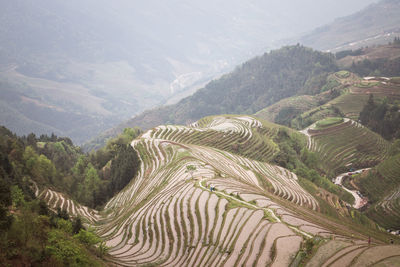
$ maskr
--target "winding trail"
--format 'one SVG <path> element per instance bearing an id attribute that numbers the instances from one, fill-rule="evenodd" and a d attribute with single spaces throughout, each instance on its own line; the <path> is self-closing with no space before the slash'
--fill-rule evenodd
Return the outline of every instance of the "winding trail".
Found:
<path id="1" fill-rule="evenodd" d="M 349 172 L 343 173 L 339 175 L 334 179 L 334 183 L 340 186 L 345 190 L 351 194 L 352 194 L 355 199 L 355 201 L 353 205 L 354 208 L 359 209 L 366 205 L 368 202 L 367 200 L 359 195 L 356 190 L 350 190 L 343 186 L 342 183 L 343 177 L 344 177 L 351 174 L 348 173 L 357 174 L 358 174 L 366 170 L 368 170 L 371 168 L 367 168 L 363 169 L 360 169 L 353 172 Z M 307 147 L 310 151 L 312 144 L 312 137 L 308 131 L 310 129 L 311 129 L 315 128 L 316 124 L 316 122 L 308 127 L 300 131 L 299 132 L 307 136 L 308 138 L 308 142 Z M 344 118 L 343 123 L 347 123 L 350 119 L 348 118 Z"/>
<path id="2" fill-rule="evenodd" d="M 369 202 L 364 198 L 363 198 L 358 194 L 356 190 L 350 190 L 345 187 L 342 185 L 342 181 L 344 177 L 353 174 L 358 174 L 370 169 L 371 168 L 363 168 L 365 169 L 360 169 L 353 172 L 349 172 L 343 173 L 338 176 L 334 179 L 334 183 L 340 186 L 342 186 L 342 188 L 350 193 L 354 196 L 355 200 L 354 204 L 353 205 L 354 208 L 359 209 L 366 205 Z"/>
<path id="3" fill-rule="evenodd" d="M 301 133 L 307 136 L 308 140 L 307 147 L 310 151 L 311 148 L 311 144 L 312 140 L 311 141 L 311 136 L 308 132 L 308 130 L 314 128 L 316 124 L 317 123 L 314 123 L 304 129 L 299 131 Z"/>
<path id="4" fill-rule="evenodd" d="M 307 136 L 308 138 L 308 142 L 307 147 L 310 151 L 311 148 L 312 142 L 312 137 L 309 133 L 308 130 L 310 129 L 314 129 L 316 125 L 317 122 L 314 123 L 304 129 L 299 131 L 301 133 Z M 347 118 L 343 118 L 343 122 L 341 123 L 345 123 L 349 121 L 351 119 Z"/>

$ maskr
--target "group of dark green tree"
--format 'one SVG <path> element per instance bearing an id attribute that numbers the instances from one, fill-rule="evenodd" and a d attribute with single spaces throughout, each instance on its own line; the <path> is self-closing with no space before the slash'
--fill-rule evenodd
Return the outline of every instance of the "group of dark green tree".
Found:
<path id="1" fill-rule="evenodd" d="M 127 128 L 121 135 L 109 141 L 106 146 L 96 151 L 89 153 L 83 153 L 80 147 L 74 146 L 69 138 L 62 138 L 42 136 L 37 138 L 32 133 L 26 137 L 20 138 L 22 146 L 17 148 L 17 153 L 26 166 L 26 174 L 39 184 L 39 186 L 47 186 L 66 193 L 80 203 L 88 206 L 92 208 L 99 208 L 117 192 L 121 190 L 126 184 L 130 182 L 135 175 L 140 165 L 138 154 L 130 145 L 131 140 L 135 138 L 141 131 L 137 129 Z"/>
<path id="2" fill-rule="evenodd" d="M 374 100 L 373 94 L 371 94 L 367 103 L 364 107 L 360 115 L 359 119 L 363 125 L 378 133 L 387 140 L 400 139 L 400 100 L 385 98 L 380 101 Z"/>
<path id="3" fill-rule="evenodd" d="M 359 75 L 364 76 L 399 76 L 400 64 L 400 57 L 395 57 L 393 58 L 380 58 L 371 60 L 367 58 L 357 62 L 353 62 L 351 66 L 348 70 Z M 363 55 L 366 48 L 362 48 L 355 50 L 349 50 L 341 51 L 336 53 L 336 59 L 340 59 L 348 55 L 353 56 Z M 400 46 L 400 37 L 395 37 L 393 41 L 388 44 L 394 46 L 397 50 Z"/>
<path id="4" fill-rule="evenodd" d="M 60 138 L 54 135 L 37 137 L 33 134 L 21 137 L 16 136 L 4 127 L 0 127 L 0 262 L 5 266 L 16 264 L 22 266 L 96 266 L 103 265 L 102 257 L 107 251 L 106 247 L 91 229 L 85 229 L 80 218 L 73 218 L 64 210 L 51 210 L 47 207 L 46 203 L 35 196 L 36 185 L 40 188 L 47 187 L 65 193 L 78 202 L 93 208 L 99 208 L 110 198 L 134 178 L 140 165 L 139 157 L 135 150 L 129 145 L 130 141 L 141 132 L 137 129 L 127 129 L 120 136 L 109 141 L 105 147 L 95 152 L 89 153 L 83 153 L 79 147 L 74 146 L 69 138 Z"/>

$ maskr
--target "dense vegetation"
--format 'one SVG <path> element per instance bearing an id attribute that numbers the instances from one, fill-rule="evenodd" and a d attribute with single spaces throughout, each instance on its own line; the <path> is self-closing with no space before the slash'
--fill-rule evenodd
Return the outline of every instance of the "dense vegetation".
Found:
<path id="1" fill-rule="evenodd" d="M 360 119 L 361 123 L 379 134 L 386 139 L 391 140 L 395 139 L 400 138 L 400 118 L 399 105 L 398 101 L 394 101 L 393 99 L 389 99 L 385 98 L 382 102 L 375 101 L 373 95 L 371 94 L 367 103 L 360 114 Z"/>
<path id="2" fill-rule="evenodd" d="M 400 42 L 398 37 L 395 37 L 393 41 L 388 44 L 381 47 L 374 47 L 370 48 L 366 47 L 355 50 L 347 50 L 336 53 L 336 57 L 340 66 L 340 62 L 344 63 L 346 69 L 361 76 L 386 76 L 391 77 L 400 76 L 400 57 L 398 56 L 398 52 L 400 48 Z M 348 61 L 346 60 L 346 56 L 350 56 Z"/>
<path id="3" fill-rule="evenodd" d="M 100 206 L 126 185 L 135 175 L 140 165 L 139 157 L 134 149 L 128 143 L 141 132 L 137 129 L 127 129 L 118 137 L 109 141 L 105 147 L 95 152 L 84 154 L 79 147 L 74 146 L 69 138 L 60 138 L 54 135 L 50 136 L 43 135 L 38 138 L 33 134 L 23 137 L 17 137 L 3 127 L 0 135 L 4 143 L 2 160 L 6 162 L 2 166 L 12 166 L 17 178 L 9 179 L 21 187 L 27 187 L 27 177 L 36 182 L 39 187 L 52 187 L 66 193 L 79 202 L 92 208 Z"/>
<path id="4" fill-rule="evenodd" d="M 8 194 L 3 190 L 7 187 L 1 186 L 3 201 L 5 196 L 10 200 L 12 205 L 10 209 L 6 214 L 8 222 L 7 225 L 2 224 L 0 230 L 0 261 L 3 266 L 10 266 L 14 264 L 18 266 L 106 266 L 101 258 L 107 253 L 107 248 L 98 236 L 90 229 L 85 229 L 81 224 L 79 218 L 71 222 L 68 216 L 61 212 L 55 213 L 48 210 L 46 204 L 41 201 L 30 199 L 29 195 L 24 194 L 22 190 L 17 186 L 12 186 Z M 5 219 L 2 213 L 0 219 Z"/>
<path id="5" fill-rule="evenodd" d="M 279 100 L 296 94 L 300 91 L 303 93 L 312 93 L 315 87 L 319 88 L 320 82 L 316 81 L 317 84 L 308 84 L 310 78 L 317 75 L 321 75 L 336 69 L 332 55 L 319 52 L 297 45 L 298 46 L 285 47 L 281 49 L 270 52 L 245 63 L 230 74 L 224 76 L 220 79 L 212 82 L 193 96 L 197 101 L 188 98 L 182 101 L 180 105 L 192 107 L 188 115 L 195 119 L 208 115 L 224 113 L 251 114 Z M 174 114 L 179 121 L 182 114 L 178 112 Z M 228 95 L 232 96 L 227 98 Z"/>
<path id="6" fill-rule="evenodd" d="M 361 49 L 351 50 L 343 50 L 336 53 L 335 54 L 336 59 L 338 60 L 343 58 L 347 56 L 358 56 L 363 54 L 363 50 L 360 48 Z"/>
<path id="7" fill-rule="evenodd" d="M 106 253 L 107 249 L 100 239 L 89 229 L 84 228 L 79 218 L 75 218 L 72 223 L 67 213 L 60 210 L 56 213 L 48 209 L 46 203 L 35 198 L 32 188 L 32 179 L 38 183 L 50 185 L 56 183 L 63 171 L 58 171 L 54 163 L 43 154 L 37 154 L 33 145 L 38 140 L 32 136 L 20 138 L 15 136 L 2 126 L 0 132 L 0 261 L 4 267 L 15 264 L 19 266 L 33 265 L 40 266 L 103 266 L 104 262 L 100 258 Z M 40 140 L 54 141 L 71 145 L 69 138 L 58 138 L 53 135 L 52 137 L 42 136 Z M 72 164 L 67 161 L 74 157 L 72 152 L 64 164 Z M 61 160 L 55 156 L 55 162 L 60 166 Z"/>
<path id="8" fill-rule="evenodd" d="M 373 60 L 365 59 L 361 61 L 352 64 L 349 69 L 350 71 L 362 76 L 387 76 L 391 77 L 400 75 L 400 57 L 393 59 L 385 59 L 385 58 Z"/>
<path id="9" fill-rule="evenodd" d="M 372 203 L 376 202 L 386 195 L 391 191 L 395 189 L 400 185 L 400 181 L 399 177 L 400 173 L 399 163 L 400 157 L 400 140 L 396 140 L 392 146 L 389 152 L 391 156 L 387 159 L 378 165 L 364 177 L 361 176 L 356 179 L 361 188 L 361 191 L 366 194 Z"/>

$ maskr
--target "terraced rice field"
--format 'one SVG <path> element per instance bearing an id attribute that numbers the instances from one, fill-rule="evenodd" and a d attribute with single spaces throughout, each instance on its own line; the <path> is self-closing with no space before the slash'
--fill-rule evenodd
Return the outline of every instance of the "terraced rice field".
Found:
<path id="1" fill-rule="evenodd" d="M 368 215 L 372 218 L 378 222 L 383 226 L 389 229 L 400 229 L 400 187 L 395 189 L 392 193 L 387 196 L 368 211 Z"/>
<path id="2" fill-rule="evenodd" d="M 359 81 L 354 82 L 349 88 L 349 92 L 340 96 L 328 103 L 338 108 L 339 108 L 344 115 L 349 118 L 358 119 L 359 114 L 367 102 L 370 94 L 373 94 L 375 99 L 382 99 L 386 97 L 393 99 L 400 99 L 400 87 L 399 85 L 386 80 L 380 77 L 378 80 L 373 82 L 369 81 L 368 82 L 372 86 L 360 86 L 361 82 Z"/>
<path id="3" fill-rule="evenodd" d="M 287 223 L 275 215 L 275 210 L 284 208 L 273 202 L 267 195 L 274 194 L 290 201 L 295 204 L 314 209 L 318 209 L 318 204 L 313 197 L 298 185 L 296 176 L 284 169 L 212 148 L 189 144 L 182 144 L 172 137 L 173 131 L 167 132 L 170 127 L 161 127 L 155 131 L 146 132 L 140 139 L 133 141 L 132 145 L 141 152 L 143 165 L 137 178 L 107 204 L 106 210 L 112 210 L 112 220 L 102 219 L 96 229 L 107 241 L 107 245 L 111 247 L 112 262 L 122 265 L 135 265 L 156 264 L 166 266 L 176 265 L 181 266 L 232 266 L 236 264 L 252 265 L 254 263 L 262 265 L 271 264 L 278 266 L 289 264 L 299 249 L 304 235 L 310 235 L 300 227 L 309 227 L 309 231 L 318 231 L 322 228 L 305 221 L 298 226 L 294 226 L 290 223 L 297 218 L 293 213 Z M 227 123 L 222 127 L 214 122 L 208 127 L 222 131 L 235 129 Z M 165 131 L 165 136 L 176 141 L 160 139 L 159 131 Z M 244 134 L 240 129 L 236 129 L 242 136 L 251 135 L 247 130 Z M 208 189 L 210 184 L 215 185 L 216 191 L 212 192 Z M 188 171 L 187 166 L 195 166 L 195 171 Z M 247 198 L 250 202 L 241 200 Z"/>
<path id="4" fill-rule="evenodd" d="M 40 195 L 53 208 L 59 207 L 66 208 L 69 212 L 85 217 L 110 248 L 108 259 L 111 263 L 122 266 L 289 266 L 301 248 L 304 240 L 318 235 L 325 238 L 333 236 L 340 237 L 330 230 L 297 214 L 295 207 L 301 208 L 305 212 L 316 214 L 319 207 L 317 200 L 299 185 L 296 175 L 283 168 L 208 146 L 196 144 L 188 139 L 186 135 L 214 133 L 236 134 L 246 140 L 251 140 L 254 134 L 252 128 L 263 128 L 262 124 L 250 117 L 216 117 L 201 121 L 189 127 L 169 126 L 161 126 L 147 132 L 132 142 L 132 146 L 138 151 L 141 158 L 141 167 L 137 176 L 120 192 L 109 201 L 102 212 L 91 211 L 75 203 L 62 194 L 46 189 L 41 190 Z"/>
<path id="5" fill-rule="evenodd" d="M 357 266 L 397 266 L 400 262 L 400 246 L 396 245 L 378 246 L 374 244 L 368 245 L 368 241 L 351 242 L 348 240 L 333 240 L 327 242 L 320 247 L 310 262 L 306 265 L 307 267 L 328 266 L 336 267 Z M 386 262 L 389 265 L 385 265 Z"/>
<path id="6" fill-rule="evenodd" d="M 308 146 L 311 151 L 315 152 L 318 156 L 320 164 L 319 168 L 327 172 L 332 172 L 336 174 L 350 166 L 357 167 L 366 167 L 373 166 L 384 160 L 387 156 L 387 152 L 389 148 L 390 144 L 378 135 L 354 121 L 347 119 L 343 123 L 326 128 L 317 130 L 309 128 L 307 132 L 310 137 Z"/>
<path id="7" fill-rule="evenodd" d="M 342 88 L 341 95 L 326 103 L 306 111 L 290 122 L 292 126 L 298 128 L 300 124 L 305 126 L 327 117 L 337 116 L 340 115 L 354 120 L 358 120 L 360 112 L 367 103 L 370 94 L 373 94 L 375 100 L 387 98 L 400 100 L 400 84 L 393 78 L 389 79 L 384 77 L 377 77 L 375 82 L 368 86 L 359 86 L 363 80 L 351 72 L 349 78 L 340 78 L 335 74 L 329 76 L 328 79 L 335 79 L 340 83 Z M 304 122 L 308 122 L 308 124 L 304 124 Z"/>
<path id="8" fill-rule="evenodd" d="M 369 195 L 375 196 L 375 199 L 379 199 L 367 212 L 368 216 L 380 223 L 383 227 L 394 229 L 400 229 L 400 183 L 399 179 L 400 175 L 400 155 L 392 157 L 378 165 L 370 175 L 357 181 L 361 186 L 362 189 Z"/>
<path id="9" fill-rule="evenodd" d="M 45 189 L 37 196 L 48 204 L 49 208 L 55 211 L 58 207 L 62 210 L 66 210 L 71 216 L 79 216 L 85 219 L 87 223 L 92 223 L 96 222 L 99 218 L 98 211 L 91 209 L 76 202 L 72 200 L 68 197 L 61 193 L 54 191 L 50 189 Z"/>
<path id="10" fill-rule="evenodd" d="M 165 125 L 159 126 L 147 132 L 145 137 L 174 141 L 183 144 L 194 144 L 212 147 L 222 150 L 243 155 L 253 159 L 267 161 L 272 158 L 277 151 L 277 147 L 272 138 L 278 130 L 278 127 L 268 125 L 268 127 L 263 126 L 260 121 L 249 116 L 218 116 L 214 117 L 207 117 L 190 125 L 189 127 L 183 126 Z"/>
<path id="11" fill-rule="evenodd" d="M 272 122 L 278 123 L 277 120 L 281 113 L 287 111 L 293 114 L 297 114 L 305 112 L 314 108 L 318 107 L 320 101 L 327 101 L 328 95 L 327 93 L 323 93 L 316 96 L 305 95 L 286 98 L 266 108 L 261 110 L 255 114 L 256 117 Z"/>

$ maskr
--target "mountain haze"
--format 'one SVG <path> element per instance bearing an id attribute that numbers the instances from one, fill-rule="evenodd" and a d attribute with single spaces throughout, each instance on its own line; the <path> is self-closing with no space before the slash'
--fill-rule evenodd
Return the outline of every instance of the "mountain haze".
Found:
<path id="1" fill-rule="evenodd" d="M 382 0 L 367 7 L 351 15 L 336 19 L 331 23 L 316 29 L 310 33 L 300 38 L 300 42 L 305 45 L 322 50 L 329 50 L 335 52 L 347 49 L 352 49 L 379 44 L 384 44 L 393 40 L 393 38 L 400 35 L 400 19 L 398 15 L 400 12 L 400 1 L 396 0 Z"/>
<path id="2" fill-rule="evenodd" d="M 287 0 L 278 1 L 240 0 L 171 1 L 107 0 L 26 0 L 0 1 L 0 125 L 0 147 L 0 266 L 227 266 L 315 267 L 320 266 L 400 266 L 400 36 L 397 36 L 399 1 Z M 325 26 L 303 37 L 307 44 L 285 45 L 287 41 L 315 28 L 316 24 Z M 83 146 L 75 145 L 91 138 L 106 128 L 110 128 Z M 314 47 L 336 52 L 322 52 Z"/>
<path id="3" fill-rule="evenodd" d="M 0 1 L 0 69 L 1 111 L 0 122 L 20 134 L 28 134 L 30 129 L 38 134 L 54 132 L 59 135 L 67 135 L 79 142 L 83 142 L 103 130 L 144 110 L 166 102 L 173 96 L 174 102 L 200 87 L 213 78 L 231 69 L 237 64 L 278 45 L 278 40 L 310 30 L 331 20 L 335 17 L 349 14 L 372 1 L 353 1 L 344 5 L 337 4 L 345 1 L 326 1 L 322 3 L 308 0 L 275 2 L 253 1 L 214 1 L 188 2 L 177 0 L 165 2 L 156 1 L 98 0 L 77 1 L 23 0 L 7 1 Z"/>

